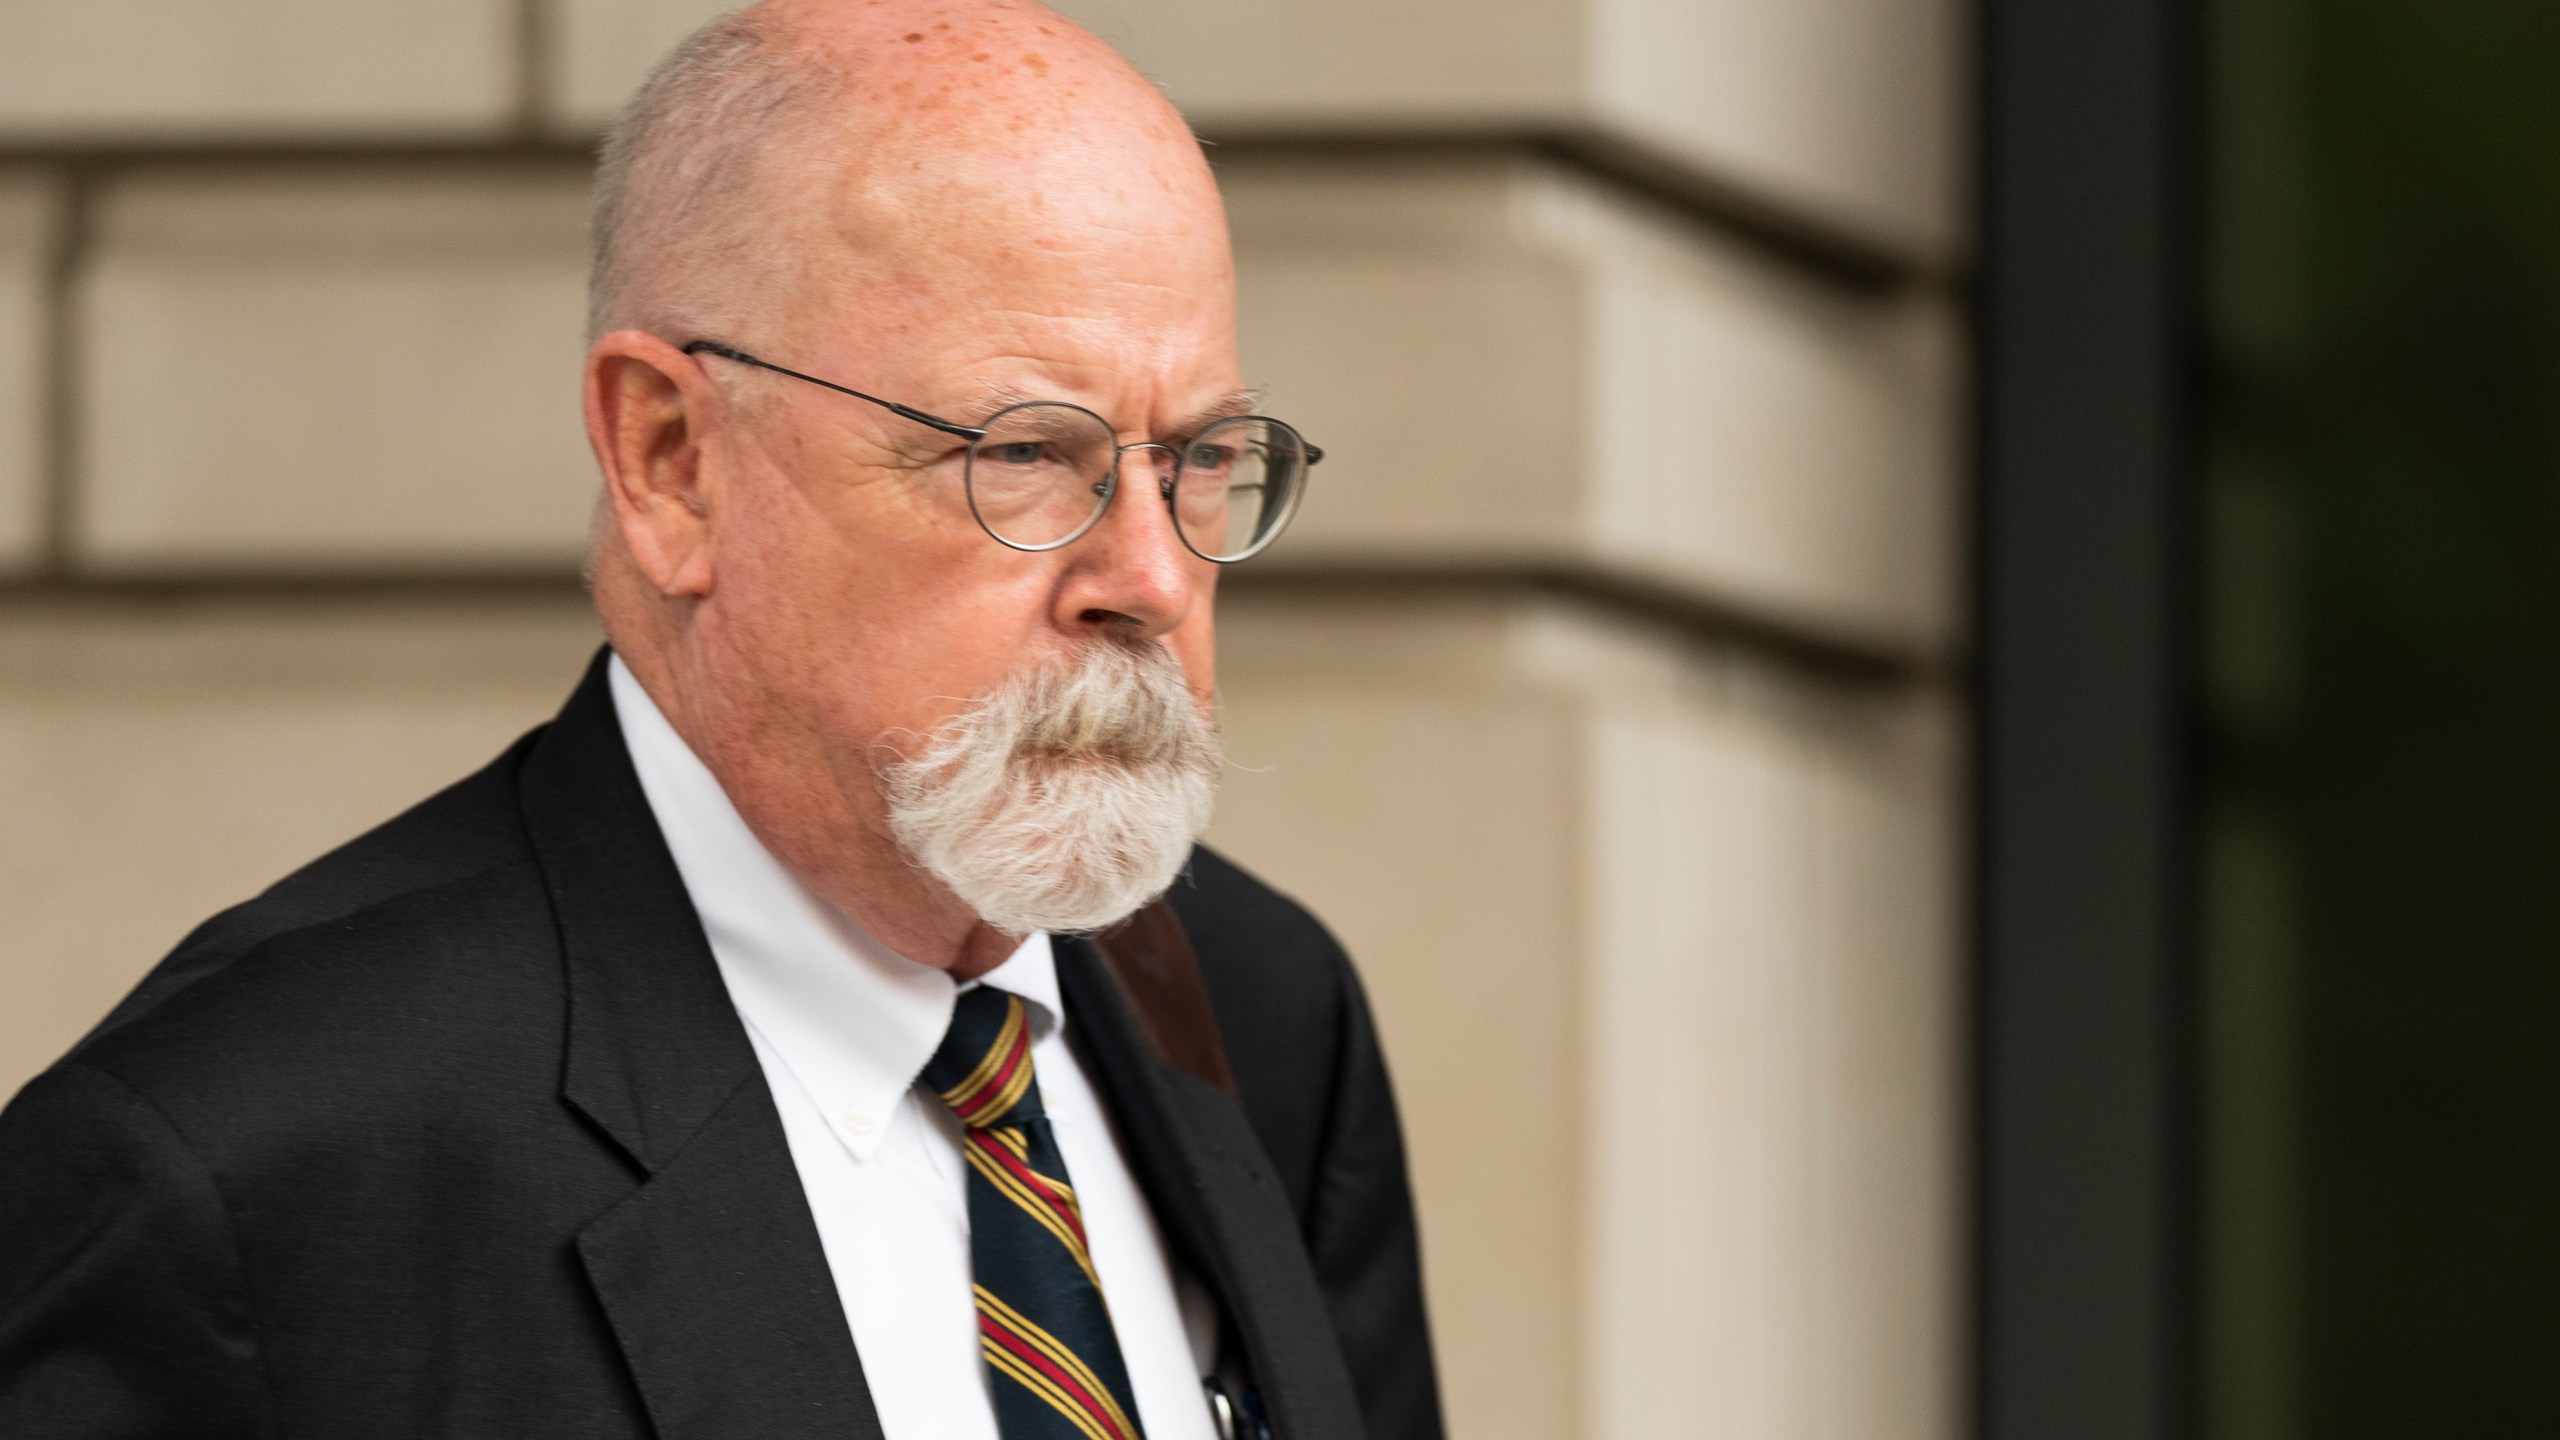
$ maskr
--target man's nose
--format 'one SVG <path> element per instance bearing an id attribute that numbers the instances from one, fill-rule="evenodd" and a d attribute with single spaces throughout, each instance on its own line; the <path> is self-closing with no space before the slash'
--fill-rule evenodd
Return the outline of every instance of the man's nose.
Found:
<path id="1" fill-rule="evenodd" d="M 1123 446 L 1119 460 L 1118 489 L 1105 516 L 1068 550 L 1073 564 L 1060 598 L 1061 622 L 1072 627 L 1107 626 L 1154 637 L 1177 627 L 1189 612 L 1206 565 L 1188 550 L 1176 530 L 1166 492 L 1174 477 L 1175 455 L 1169 447 L 1150 442 Z"/>

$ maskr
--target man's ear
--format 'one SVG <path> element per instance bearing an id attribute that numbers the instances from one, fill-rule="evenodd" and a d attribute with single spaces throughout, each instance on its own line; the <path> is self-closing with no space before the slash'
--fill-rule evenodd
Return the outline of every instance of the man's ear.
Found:
<path id="1" fill-rule="evenodd" d="M 584 373 L 584 415 L 590 443 L 602 471 L 613 521 L 641 575 L 664 596 L 696 597 L 709 593 L 714 578 L 709 543 L 716 488 L 703 463 L 702 424 L 720 406 L 720 398 L 695 359 L 646 331 L 620 330 L 599 338 L 589 350 Z"/>

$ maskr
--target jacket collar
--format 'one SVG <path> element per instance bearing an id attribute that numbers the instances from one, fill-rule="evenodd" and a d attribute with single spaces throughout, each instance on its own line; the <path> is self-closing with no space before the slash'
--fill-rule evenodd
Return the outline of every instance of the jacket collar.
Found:
<path id="1" fill-rule="evenodd" d="M 880 1426 L 772 1098 L 621 739 L 601 656 L 527 758 L 518 787 L 522 814 L 559 923 L 569 1014 L 561 1093 L 642 1171 L 636 1190 L 581 1231 L 575 1248 L 658 1433 L 665 1440 L 774 1440 L 821 1435 L 880 1440 Z"/>
<path id="2" fill-rule="evenodd" d="M 559 923 L 570 1003 L 563 1095 L 648 1172 L 663 1168 L 735 1090 L 757 1073 L 756 1060 L 718 976 L 704 933 L 641 789 L 619 731 L 606 679 L 607 652 L 601 652 L 563 709 L 527 758 L 519 786 L 524 820 Z"/>

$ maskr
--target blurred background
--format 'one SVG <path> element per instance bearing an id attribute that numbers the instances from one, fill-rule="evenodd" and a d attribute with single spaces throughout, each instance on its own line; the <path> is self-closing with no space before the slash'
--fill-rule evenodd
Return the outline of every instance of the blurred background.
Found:
<path id="1" fill-rule="evenodd" d="M 2532 1378 L 2560 1342 L 2555 727 L 2560 727 L 2560 11 L 2534 0 L 2098 0 L 2063 8 L 2010 0 L 1065 0 L 1166 88 L 1212 144 L 1239 246 L 1246 369 L 1334 458 L 1282 546 L 1227 577 L 1221 603 L 1231 776 L 1213 840 L 1327 917 L 1364 965 L 1405 1102 L 1449 1412 L 1459 1440 L 2560 1434 L 2560 1388 Z M 195 921 L 469 770 L 555 708 L 599 637 L 575 575 L 594 480 L 576 415 L 590 147 L 637 79 L 716 0 L 12 0 L 0 41 L 0 1095 L 58 1055 Z"/>

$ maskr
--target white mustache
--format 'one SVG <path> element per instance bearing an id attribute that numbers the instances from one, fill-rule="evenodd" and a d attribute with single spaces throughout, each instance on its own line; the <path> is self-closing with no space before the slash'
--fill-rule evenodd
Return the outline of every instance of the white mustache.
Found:
<path id="1" fill-rule="evenodd" d="M 1158 642 L 1095 642 L 1071 662 L 1021 672 L 931 733 L 916 754 L 883 765 L 880 780 L 893 834 L 912 860 L 936 876 L 989 924 L 1010 933 L 1092 931 L 1116 923 L 1164 891 L 1180 873 L 1193 842 L 1209 823 L 1222 756 L 1215 727 L 1192 698 L 1179 661 Z"/>

